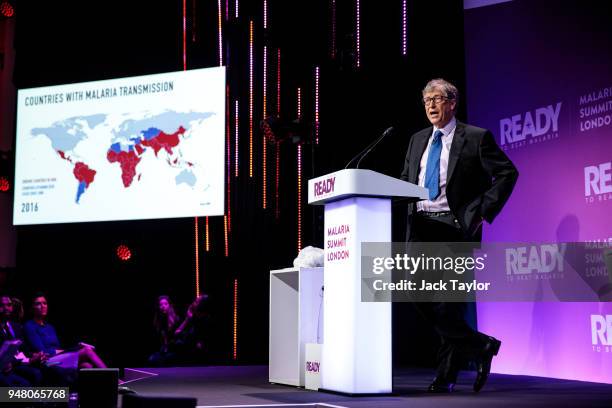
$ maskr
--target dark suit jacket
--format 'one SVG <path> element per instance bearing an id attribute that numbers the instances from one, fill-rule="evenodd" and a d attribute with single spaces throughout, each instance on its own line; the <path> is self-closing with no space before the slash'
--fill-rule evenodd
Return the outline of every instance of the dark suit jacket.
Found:
<path id="1" fill-rule="evenodd" d="M 518 171 L 510 160 L 498 146 L 489 130 L 457 122 L 449 156 L 446 193 L 450 210 L 458 221 L 466 236 L 480 239 L 482 218 L 491 223 L 501 210 L 511 194 L 518 177 Z M 402 180 L 417 184 L 421 159 L 433 130 L 430 126 L 414 134 L 410 140 L 401 177 Z M 411 202 L 408 207 L 407 240 L 410 236 L 411 215 L 415 212 L 416 204 Z"/>

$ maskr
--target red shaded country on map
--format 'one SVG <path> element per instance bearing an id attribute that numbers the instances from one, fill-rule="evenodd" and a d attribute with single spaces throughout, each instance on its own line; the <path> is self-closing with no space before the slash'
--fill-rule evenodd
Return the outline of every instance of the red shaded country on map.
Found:
<path id="1" fill-rule="evenodd" d="M 118 152 L 110 148 L 107 153 L 107 159 L 110 163 L 119 162 L 122 173 L 121 177 L 122 177 L 123 184 L 126 188 L 130 186 L 136 173 L 136 167 L 142 158 L 138 157 L 134 151 L 128 151 L 130 152 L 122 151 Z"/>
<path id="2" fill-rule="evenodd" d="M 160 131 L 158 135 L 142 141 L 142 145 L 152 147 L 157 157 L 158 153 L 162 148 L 166 150 L 169 154 L 173 154 L 172 148 L 177 146 L 179 143 L 179 136 L 184 134 L 185 128 L 181 126 L 176 132 L 171 134 L 167 134 L 162 131 Z"/>

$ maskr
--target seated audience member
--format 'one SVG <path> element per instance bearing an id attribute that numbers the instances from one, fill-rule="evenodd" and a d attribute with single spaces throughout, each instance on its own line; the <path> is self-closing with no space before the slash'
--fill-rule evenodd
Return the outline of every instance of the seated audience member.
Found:
<path id="1" fill-rule="evenodd" d="M 51 357 L 64 352 L 61 346 L 54 327 L 46 321 L 48 312 L 48 305 L 46 295 L 39 293 L 34 296 L 32 300 L 32 319 L 27 321 L 24 326 L 25 341 L 29 349 L 33 352 L 44 352 L 47 357 Z M 95 352 L 92 346 L 83 345 L 78 351 L 78 368 L 106 368 L 105 364 Z"/>
<path id="2" fill-rule="evenodd" d="M 209 358 L 210 348 L 206 341 L 209 332 L 210 322 L 210 317 L 208 303 L 208 295 L 204 294 L 197 297 L 193 303 L 189 306 L 185 319 L 175 332 L 177 338 L 176 342 L 185 358 L 189 361 L 198 360 L 205 360 Z"/>
<path id="3" fill-rule="evenodd" d="M 158 298 L 155 310 L 153 324 L 161 344 L 160 349 L 149 357 L 149 363 L 154 366 L 165 366 L 176 362 L 176 352 L 174 349 L 175 332 L 179 324 L 179 319 L 174 309 L 172 302 L 168 296 L 163 295 Z"/>
<path id="4" fill-rule="evenodd" d="M 40 366 L 45 360 L 44 353 L 35 353 L 28 358 L 19 347 L 14 352 L 12 356 L 0 356 L 0 361 L 6 362 L 0 368 L 0 385 L 7 386 L 21 386 L 40 385 L 42 382 L 42 374 Z M 13 303 L 11 297 L 4 294 L 0 294 L 0 346 L 6 341 L 23 341 L 23 333 L 21 325 L 17 322 L 12 322 L 13 310 Z"/>

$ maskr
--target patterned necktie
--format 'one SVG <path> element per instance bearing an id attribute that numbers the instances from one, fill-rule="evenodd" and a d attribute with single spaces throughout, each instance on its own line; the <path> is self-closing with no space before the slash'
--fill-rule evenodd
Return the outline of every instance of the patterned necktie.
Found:
<path id="1" fill-rule="evenodd" d="M 425 179 L 425 187 L 429 189 L 429 200 L 432 201 L 440 194 L 439 182 L 440 166 L 440 159 L 442 147 L 442 143 L 441 138 L 443 134 L 441 130 L 437 130 L 434 134 L 432 144 L 431 144 L 427 160 Z"/>

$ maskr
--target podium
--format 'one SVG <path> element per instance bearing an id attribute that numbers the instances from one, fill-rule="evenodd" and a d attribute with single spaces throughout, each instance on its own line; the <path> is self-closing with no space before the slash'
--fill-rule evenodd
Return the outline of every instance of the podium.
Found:
<path id="1" fill-rule="evenodd" d="M 428 189 L 369 170 L 347 169 L 309 180 L 308 188 L 308 203 L 316 205 L 325 205 L 324 216 L 324 248 L 325 252 L 324 271 L 324 338 L 321 361 L 321 386 L 323 390 L 351 394 L 386 394 L 392 392 L 391 303 L 361 302 L 361 242 L 391 242 L 391 197 L 404 197 L 417 201 L 428 197 Z"/>
<path id="2" fill-rule="evenodd" d="M 319 325 L 321 317 L 323 274 L 323 268 L 288 268 L 270 271 L 270 292 L 269 363 L 269 382 L 297 386 L 305 386 L 305 348 L 307 343 L 318 343 L 322 335 L 322 329 Z"/>

